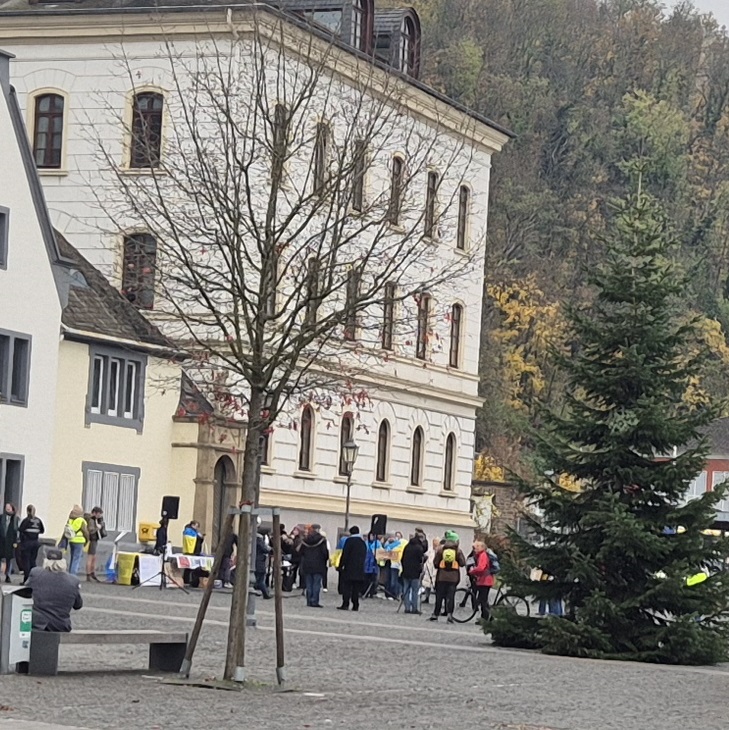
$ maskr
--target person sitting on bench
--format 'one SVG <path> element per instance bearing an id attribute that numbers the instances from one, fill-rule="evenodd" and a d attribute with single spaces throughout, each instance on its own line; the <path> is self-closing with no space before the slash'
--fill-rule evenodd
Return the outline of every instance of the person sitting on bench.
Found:
<path id="1" fill-rule="evenodd" d="M 32 590 L 33 604 L 33 618 L 32 625 L 34 630 L 57 632 L 68 632 L 72 630 L 70 618 L 72 609 L 79 610 L 83 605 L 80 589 L 80 580 L 75 576 L 67 573 L 67 564 L 60 549 L 48 549 L 42 567 L 36 567 L 31 570 L 27 586 Z"/>

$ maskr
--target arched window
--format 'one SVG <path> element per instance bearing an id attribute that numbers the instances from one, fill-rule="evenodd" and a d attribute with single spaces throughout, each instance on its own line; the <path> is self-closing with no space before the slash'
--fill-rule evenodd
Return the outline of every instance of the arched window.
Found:
<path id="1" fill-rule="evenodd" d="M 381 422 L 378 432 L 376 470 L 375 478 L 377 482 L 383 483 L 388 481 L 390 438 L 390 428 L 389 423 L 386 419 Z"/>
<path id="2" fill-rule="evenodd" d="M 397 156 L 392 159 L 391 185 L 388 215 L 389 222 L 394 225 L 398 225 L 400 221 L 402 202 L 404 179 L 404 162 L 401 157 Z"/>
<path id="3" fill-rule="evenodd" d="M 421 293 L 418 302 L 417 322 L 416 345 L 416 359 L 426 360 L 427 351 L 428 331 L 430 315 L 430 307 L 431 299 L 430 295 L 426 293 Z"/>
<path id="4" fill-rule="evenodd" d="M 342 417 L 340 432 L 339 463 L 339 474 L 343 476 L 347 476 L 349 472 L 345 459 L 344 448 L 345 444 L 353 440 L 354 432 L 354 421 L 352 413 L 345 413 Z"/>
<path id="5" fill-rule="evenodd" d="M 468 221 L 470 205 L 470 189 L 464 185 L 460 187 L 459 194 L 458 220 L 457 223 L 457 240 L 456 245 L 459 250 L 466 250 L 468 230 Z"/>
<path id="6" fill-rule="evenodd" d="M 419 487 L 422 485 L 423 463 L 423 457 L 424 437 L 422 428 L 418 426 L 413 433 L 412 444 L 411 466 L 410 481 L 411 486 Z"/>
<path id="7" fill-rule="evenodd" d="M 446 438 L 445 453 L 444 472 L 443 487 L 444 491 L 453 491 L 454 485 L 456 466 L 456 436 L 451 432 Z"/>
<path id="8" fill-rule="evenodd" d="M 416 77 L 418 73 L 418 64 L 417 33 L 413 19 L 409 17 L 405 17 L 401 30 L 400 59 L 400 70 L 405 74 Z"/>
<path id="9" fill-rule="evenodd" d="M 314 415 L 312 407 L 307 405 L 303 409 L 301 417 L 300 434 L 299 470 L 308 472 L 312 471 L 313 441 Z"/>
<path id="10" fill-rule="evenodd" d="M 122 294 L 139 309 L 152 309 L 154 305 L 155 285 L 156 239 L 148 233 L 137 233 L 124 236 L 123 251 Z"/>
<path id="11" fill-rule="evenodd" d="M 452 307 L 450 317 L 450 334 L 449 365 L 457 369 L 460 365 L 461 337 L 462 331 L 463 309 L 462 305 L 455 303 Z"/>
<path id="12" fill-rule="evenodd" d="M 142 92 L 135 95 L 133 99 L 132 114 L 130 161 L 130 168 L 145 168 L 158 166 L 161 156 L 162 124 L 164 99 L 161 93 L 154 92 Z"/>
<path id="13" fill-rule="evenodd" d="M 64 113 L 64 99 L 60 94 L 50 93 L 39 95 L 35 99 L 33 147 L 34 159 L 37 167 L 43 169 L 57 169 L 61 168 L 62 154 Z"/>
<path id="14" fill-rule="evenodd" d="M 328 181 L 328 167 L 329 147 L 330 131 L 329 126 L 322 122 L 317 124 L 316 129 L 313 162 L 313 179 L 314 193 L 320 195 L 323 193 Z"/>
<path id="15" fill-rule="evenodd" d="M 272 429 L 270 428 L 265 429 L 260 438 L 260 464 L 267 467 L 270 463 L 271 453 L 271 439 Z"/>

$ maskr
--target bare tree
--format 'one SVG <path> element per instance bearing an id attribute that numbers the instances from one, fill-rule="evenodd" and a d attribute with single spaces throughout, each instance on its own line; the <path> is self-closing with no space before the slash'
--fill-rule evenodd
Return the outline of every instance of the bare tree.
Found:
<path id="1" fill-rule="evenodd" d="M 399 341 L 414 342 L 418 329 L 432 330 L 441 291 L 451 291 L 483 252 L 476 239 L 466 252 L 455 250 L 458 189 L 465 175 L 488 174 L 472 170 L 473 156 L 464 143 L 470 129 L 452 130 L 407 109 L 407 83 L 400 77 L 284 21 L 253 15 L 252 28 L 225 38 L 211 36 L 193 43 L 163 41 L 159 58 L 170 81 L 165 112 L 165 138 L 160 155 L 156 130 L 146 123 L 144 113 L 124 121 L 135 154 L 148 157 L 148 174 L 134 175 L 100 144 L 111 186 L 99 189 L 99 200 L 114 223 L 123 229 L 142 228 L 156 239 L 156 280 L 156 316 L 168 333 L 197 355 L 195 381 L 223 408 L 248 421 L 242 478 L 244 498 L 255 504 L 259 496 L 261 440 L 285 405 L 377 370 Z M 119 61 L 134 87 L 134 62 L 126 55 Z"/>

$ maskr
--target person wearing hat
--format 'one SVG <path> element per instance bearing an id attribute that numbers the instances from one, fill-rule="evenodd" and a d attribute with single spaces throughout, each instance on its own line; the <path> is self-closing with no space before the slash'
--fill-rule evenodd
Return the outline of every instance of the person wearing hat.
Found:
<path id="1" fill-rule="evenodd" d="M 73 575 L 78 575 L 80 568 L 84 548 L 89 539 L 88 525 L 84 517 L 84 509 L 79 505 L 75 505 L 69 514 L 69 518 L 64 528 L 64 537 L 68 543 L 70 558 L 69 572 Z"/>
<path id="2" fill-rule="evenodd" d="M 445 603 L 445 612 L 448 617 L 448 623 L 453 623 L 453 613 L 455 605 L 455 593 L 461 578 L 461 570 L 466 564 L 466 560 L 459 546 L 459 535 L 453 531 L 446 531 L 444 543 L 437 550 L 433 561 L 436 572 L 435 586 L 436 596 L 435 610 L 429 620 L 436 621 L 441 613 Z"/>
<path id="3" fill-rule="evenodd" d="M 60 548 L 47 549 L 42 568 L 37 566 L 31 570 L 27 585 L 32 590 L 33 604 L 33 614 L 32 625 L 34 630 L 58 632 L 71 632 L 70 614 L 72 610 L 82 609 L 83 602 L 80 592 L 80 581 L 76 576 L 66 572 L 67 566 Z"/>

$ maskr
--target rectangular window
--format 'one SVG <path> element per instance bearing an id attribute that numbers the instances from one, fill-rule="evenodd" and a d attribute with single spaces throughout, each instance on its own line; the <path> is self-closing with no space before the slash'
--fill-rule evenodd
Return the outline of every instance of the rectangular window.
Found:
<path id="1" fill-rule="evenodd" d="M 30 373 L 30 358 L 31 340 L 30 336 L 6 331 L 0 331 L 0 403 L 21 406 L 27 406 L 28 400 Z"/>
<path id="2" fill-rule="evenodd" d="M 305 324 L 309 326 L 315 325 L 317 321 L 317 315 L 319 304 L 319 260 L 314 257 L 309 259 L 307 266 L 306 300 L 305 313 Z"/>
<path id="3" fill-rule="evenodd" d="M 88 511 L 97 506 L 102 508 L 107 529 L 115 532 L 126 531 L 135 532 L 136 524 L 136 507 L 140 472 L 139 468 L 83 462 L 82 466 L 83 476 L 83 508 Z"/>
<path id="4" fill-rule="evenodd" d="M 394 157 L 392 161 L 391 186 L 388 213 L 389 222 L 394 225 L 399 225 L 402 206 L 404 161 L 399 157 Z"/>
<path id="5" fill-rule="evenodd" d="M 329 142 L 329 127 L 324 123 L 318 123 L 316 129 L 316 133 L 313 164 L 313 175 L 314 193 L 320 195 L 324 192 L 327 182 L 328 146 Z"/>
<path id="6" fill-rule="evenodd" d="M 357 304 L 360 292 L 361 272 L 360 268 L 354 268 L 350 272 L 347 283 L 346 300 L 346 319 L 344 331 L 344 339 L 350 341 L 355 341 L 357 334 Z"/>
<path id="7" fill-rule="evenodd" d="M 454 304 L 451 310 L 451 330 L 450 335 L 449 364 L 451 367 L 458 368 L 460 364 L 460 357 L 463 311 L 462 305 Z"/>
<path id="8" fill-rule="evenodd" d="M 435 238 L 436 199 L 438 184 L 438 174 L 434 172 L 429 172 L 427 180 L 426 202 L 424 220 L 424 232 L 426 237 Z"/>
<path id="9" fill-rule="evenodd" d="M 420 295 L 418 303 L 417 324 L 416 357 L 422 360 L 426 360 L 430 307 L 430 296 L 424 293 Z"/>
<path id="10" fill-rule="evenodd" d="M 93 422 L 135 428 L 141 432 L 143 421 L 143 405 L 146 356 L 139 354 L 133 354 L 113 349 L 93 346 L 90 353 L 90 369 L 87 402 L 87 425 Z"/>
<path id="11" fill-rule="evenodd" d="M 9 245 L 9 209 L 4 207 L 0 206 L 0 269 L 4 269 L 7 268 L 7 264 Z"/>
<path id="12" fill-rule="evenodd" d="M 386 350 L 392 350 L 393 348 L 395 301 L 396 288 L 394 283 L 387 283 L 384 288 L 383 313 L 382 348 Z"/>
<path id="13" fill-rule="evenodd" d="M 366 169 L 366 146 L 364 141 L 360 140 L 356 140 L 354 144 L 353 175 L 352 200 L 352 208 L 358 212 L 362 212 L 364 208 L 364 193 Z"/>
<path id="14" fill-rule="evenodd" d="M 21 456 L 0 453 L 0 497 L 3 505 L 9 502 L 19 508 L 22 503 L 23 469 L 23 457 Z"/>

